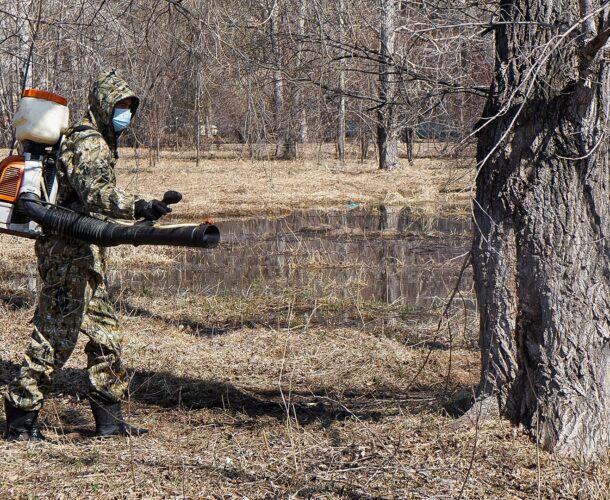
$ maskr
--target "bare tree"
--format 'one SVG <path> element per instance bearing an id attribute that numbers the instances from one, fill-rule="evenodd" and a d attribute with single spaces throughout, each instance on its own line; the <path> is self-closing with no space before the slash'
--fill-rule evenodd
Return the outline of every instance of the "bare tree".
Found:
<path id="1" fill-rule="evenodd" d="M 608 121 L 610 79 L 603 49 L 610 35 L 610 9 L 607 2 L 592 0 L 517 0 L 498 2 L 500 8 L 498 22 L 494 24 L 496 64 L 493 82 L 478 134 L 477 158 L 480 166 L 474 210 L 476 225 L 473 253 L 477 297 L 480 308 L 482 367 L 479 396 L 497 396 L 502 413 L 514 422 L 525 425 L 543 447 L 563 454 L 584 457 L 607 454 L 610 443 L 610 248 L 610 203 Z"/>
<path id="2" fill-rule="evenodd" d="M 280 18 L 279 1 L 273 0 L 269 8 L 269 31 L 273 71 L 274 101 L 275 125 L 277 135 L 276 158 L 287 160 L 296 158 L 296 144 L 294 138 L 293 121 L 290 115 L 292 110 L 286 110 L 284 94 L 285 89 L 283 67 L 281 53 L 281 47 L 279 34 L 280 26 Z"/>
<path id="3" fill-rule="evenodd" d="M 299 143 L 303 143 L 307 142 L 308 134 L 307 115 L 304 102 L 302 85 L 298 85 L 295 91 L 295 111 L 298 129 L 297 134 Z M 297 49 L 297 63 L 298 71 L 301 71 L 303 63 L 303 42 L 305 31 L 305 26 L 307 11 L 307 0 L 298 0 L 298 9 L 296 25 Z"/>
<path id="4" fill-rule="evenodd" d="M 338 108 L 337 145 L 337 156 L 341 163 L 345 161 L 346 118 L 345 72 L 345 52 L 343 49 L 345 42 L 345 0 L 339 0 L 338 5 L 338 41 L 340 48 L 339 58 L 338 85 L 337 91 L 339 95 Z"/>
<path id="5" fill-rule="evenodd" d="M 392 61 L 395 45 L 395 0 L 381 0 L 380 21 L 380 52 L 379 75 L 379 102 L 377 114 L 377 141 L 379 156 L 379 168 L 385 170 L 391 170 L 399 167 L 398 152 L 398 139 L 400 130 L 398 124 L 398 110 L 395 102 L 397 83 L 397 75 Z"/>
<path id="6" fill-rule="evenodd" d="M 329 0 L 194 0 L 147 2 L 140 0 L 118 0 L 111 2 L 89 2 L 85 0 L 0 0 L 4 38 L 0 50 L 0 112 L 5 125 L 14 111 L 30 45 L 34 49 L 28 83 L 67 96 L 75 120 L 86 109 L 86 87 L 97 72 L 110 66 L 119 67 L 146 100 L 132 131 L 122 137 L 126 142 L 154 146 L 155 151 L 168 146 L 193 147 L 201 151 L 201 136 L 194 132 L 217 127 L 225 139 L 242 141 L 253 155 L 268 154 L 267 144 L 275 144 L 279 157 L 294 158 L 298 141 L 337 142 L 338 157 L 346 149 L 341 138 L 358 124 L 364 138 L 377 126 L 377 115 L 394 120 L 398 128 L 409 126 L 415 129 L 428 121 L 450 122 L 459 110 L 476 108 L 476 102 L 456 107 L 452 95 L 444 94 L 442 105 L 434 106 L 443 92 L 430 83 L 441 76 L 461 82 L 467 80 L 450 61 L 455 58 L 451 39 L 462 39 L 464 69 L 477 51 L 470 36 L 458 32 L 443 38 L 441 18 L 454 27 L 463 21 L 454 13 L 474 8 L 459 0 L 443 0 L 437 7 L 428 3 L 400 2 L 401 10 L 380 51 L 379 25 L 383 10 L 380 0 L 333 1 Z M 36 27 L 39 5 L 44 14 L 36 44 L 29 44 Z M 405 70 L 419 67 L 417 76 Z M 462 122 L 469 125 L 470 110 Z M 11 141 L 4 131 L 4 145 Z M 383 85 L 378 86 L 381 66 Z M 384 3 L 395 10 L 393 2 Z"/>

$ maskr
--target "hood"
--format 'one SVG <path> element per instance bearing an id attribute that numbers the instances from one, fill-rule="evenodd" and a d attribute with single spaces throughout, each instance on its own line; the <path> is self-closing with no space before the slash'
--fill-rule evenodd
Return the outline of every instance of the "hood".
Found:
<path id="1" fill-rule="evenodd" d="M 97 77 L 92 86 L 89 96 L 89 118 L 93 124 L 103 136 L 112 148 L 116 148 L 116 141 L 118 134 L 114 132 L 112 125 L 112 116 L 115 104 L 121 100 L 129 97 L 134 98 L 134 104 L 131 110 L 134 116 L 139 104 L 139 100 L 135 94 L 129 87 L 126 81 L 120 77 L 115 69 L 111 69 L 103 72 Z"/>

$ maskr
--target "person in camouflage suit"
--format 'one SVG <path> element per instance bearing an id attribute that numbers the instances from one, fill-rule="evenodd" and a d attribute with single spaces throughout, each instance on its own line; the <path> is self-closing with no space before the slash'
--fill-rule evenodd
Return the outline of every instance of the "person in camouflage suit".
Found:
<path id="1" fill-rule="evenodd" d="M 51 386 L 54 372 L 65 364 L 75 347 L 80 331 L 87 336 L 86 352 L 90 387 L 89 399 L 94 413 L 97 435 L 138 435 L 147 431 L 126 425 L 121 414 L 120 401 L 127 387 L 126 374 L 121 359 L 121 336 L 117 329 L 117 317 L 110 302 L 106 286 L 106 248 L 54 236 L 40 236 L 35 246 L 42 286 L 34 319 L 34 329 L 31 342 L 18 376 L 10 383 L 5 399 L 7 422 L 5 437 L 10 440 L 39 440 L 43 438 L 37 426 L 37 415 Z M 137 109 L 139 100 L 115 70 L 102 72 L 93 84 L 89 96 L 89 111 L 80 124 L 68 131 L 60 149 L 58 166 L 59 176 L 58 204 L 82 214 L 103 218 L 155 220 L 172 210 L 158 200 L 146 201 L 117 188 L 114 169 L 117 158 L 117 139 Z M 121 123 L 120 116 L 128 118 Z"/>

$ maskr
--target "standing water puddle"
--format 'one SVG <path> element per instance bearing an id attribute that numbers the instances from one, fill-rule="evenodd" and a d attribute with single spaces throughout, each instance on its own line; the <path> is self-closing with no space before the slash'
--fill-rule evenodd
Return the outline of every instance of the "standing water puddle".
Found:
<path id="1" fill-rule="evenodd" d="M 281 218 L 265 219 L 229 220 L 218 224 L 222 235 L 222 244 L 214 250 L 167 248 L 161 251 L 171 259 L 152 270 L 111 271 L 110 279 L 113 287 L 127 287 L 138 290 L 161 290 L 175 293 L 246 294 L 251 287 L 273 291 L 300 290 L 313 300 L 317 298 L 332 298 L 426 307 L 433 304 L 438 298 L 445 299 L 454 288 L 463 258 L 470 245 L 470 223 L 461 219 L 413 219 L 406 209 L 395 209 L 382 206 L 372 210 L 354 209 L 346 211 L 300 211 Z M 469 277 L 460 287 L 468 288 Z"/>

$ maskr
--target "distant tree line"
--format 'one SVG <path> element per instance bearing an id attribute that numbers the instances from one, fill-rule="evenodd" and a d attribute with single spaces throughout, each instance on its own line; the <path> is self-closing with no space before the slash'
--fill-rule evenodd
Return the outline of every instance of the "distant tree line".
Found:
<path id="1" fill-rule="evenodd" d="M 484 1 L 444 0 L 435 3 L 388 0 L 131 0 L 0 0 L 0 27 L 3 34 L 0 44 L 0 111 L 3 146 L 11 141 L 10 123 L 22 85 L 47 89 L 69 98 L 73 120 L 85 112 L 88 84 L 101 69 L 111 66 L 119 68 L 145 101 L 129 141 L 157 149 L 176 146 L 200 149 L 213 140 L 245 143 L 254 157 L 269 149 L 260 145 L 275 144 L 275 158 L 295 159 L 303 142 L 336 142 L 337 157 L 344 160 L 346 138 L 360 144 L 360 157 L 367 158 L 372 144 L 377 143 L 381 169 L 398 166 L 397 142 L 417 136 L 456 140 L 469 136 L 480 112 L 493 66 L 491 36 L 485 36 L 481 21 L 492 16 Z"/>

